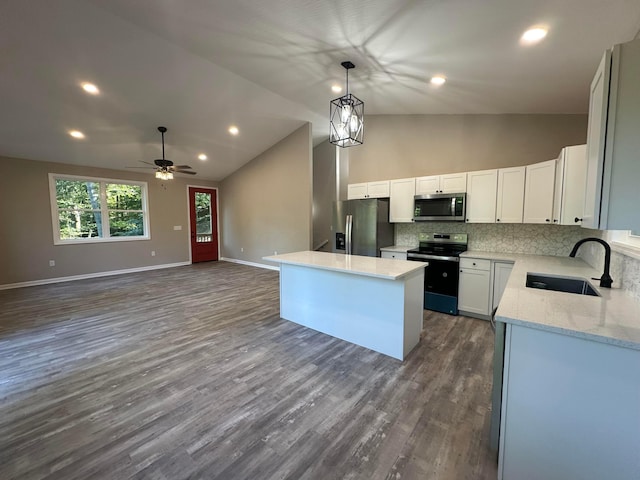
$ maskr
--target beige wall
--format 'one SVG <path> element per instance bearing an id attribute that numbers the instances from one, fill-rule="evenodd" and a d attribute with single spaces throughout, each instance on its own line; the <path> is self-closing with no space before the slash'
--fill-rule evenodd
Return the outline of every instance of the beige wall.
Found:
<path id="1" fill-rule="evenodd" d="M 164 182 L 157 180 L 150 174 L 145 174 L 29 160 L 0 157 L 0 223 L 2 227 L 0 238 L 0 285 L 40 280 L 52 278 L 158 265 L 189 261 L 189 236 L 187 194 L 187 184 L 215 187 L 217 183 L 193 178 L 177 178 Z M 151 240 L 71 245 L 54 245 L 49 192 L 48 173 L 65 174 L 148 182 Z M 182 225 L 182 231 L 173 231 L 173 225 Z M 55 260 L 55 267 L 49 267 L 49 260 Z M 156 251 L 156 257 L 151 256 L 152 249 Z"/>
<path id="2" fill-rule="evenodd" d="M 349 183 L 469 171 L 525 165 L 556 158 L 563 146 L 586 143 L 587 115 L 374 115 L 365 117 L 365 139 L 363 145 L 349 148 Z"/>
<path id="3" fill-rule="evenodd" d="M 336 147 L 327 140 L 317 146 L 313 149 L 313 248 L 319 245 L 326 240 L 330 242 L 321 249 L 323 251 L 331 251 L 332 241 L 331 225 L 332 221 L 332 209 L 333 203 L 336 199 Z"/>
<path id="4" fill-rule="evenodd" d="M 221 256 L 228 258 L 266 264 L 262 257 L 276 252 L 283 253 L 310 249 L 312 241 L 312 160 L 311 125 L 306 124 L 223 180 L 221 184 L 220 206 L 221 220 Z"/>

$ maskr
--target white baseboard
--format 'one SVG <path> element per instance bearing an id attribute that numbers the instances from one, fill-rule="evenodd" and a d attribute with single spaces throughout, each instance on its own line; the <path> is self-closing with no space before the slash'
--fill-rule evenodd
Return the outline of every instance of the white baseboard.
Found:
<path id="1" fill-rule="evenodd" d="M 109 276 L 132 273 L 183 266 L 192 264 L 188 261 L 186 262 L 182 262 L 149 266 L 118 270 L 71 276 L 50 278 L 46 279 L 8 284 L 0 285 L 0 290 L 10 289 L 34 286 L 65 282 Z"/>
<path id="2" fill-rule="evenodd" d="M 273 266 L 259 263 L 246 261 L 242 260 L 229 258 L 225 257 L 220 257 L 220 260 L 235 263 L 251 266 L 266 269 L 277 271 L 281 269 L 277 266 Z"/>

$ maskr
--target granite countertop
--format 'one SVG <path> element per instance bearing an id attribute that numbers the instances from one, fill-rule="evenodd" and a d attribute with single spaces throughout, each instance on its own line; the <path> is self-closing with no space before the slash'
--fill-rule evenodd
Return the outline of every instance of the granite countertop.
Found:
<path id="1" fill-rule="evenodd" d="M 382 251 L 392 252 L 405 253 L 411 249 L 417 248 L 417 246 L 406 246 L 392 245 L 394 246 L 383 247 L 379 249 Z"/>
<path id="2" fill-rule="evenodd" d="M 640 302 L 629 294 L 618 288 L 599 288 L 599 280 L 592 280 L 592 277 L 600 278 L 602 272 L 595 269 L 579 258 L 467 251 L 460 256 L 514 262 L 514 266 L 495 317 L 496 321 L 534 328 L 640 350 Z M 525 287 L 527 272 L 581 278 L 586 280 L 600 293 L 600 297 L 581 295 Z"/>
<path id="3" fill-rule="evenodd" d="M 284 264 L 296 265 L 364 276 L 393 280 L 398 280 L 428 265 L 428 262 L 417 262 L 353 255 L 349 255 L 315 251 L 303 251 L 263 257 L 264 260 Z"/>

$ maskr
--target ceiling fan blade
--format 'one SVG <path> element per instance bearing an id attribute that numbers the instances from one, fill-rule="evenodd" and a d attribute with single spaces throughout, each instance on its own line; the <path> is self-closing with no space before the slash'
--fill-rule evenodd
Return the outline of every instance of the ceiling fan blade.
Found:
<path id="1" fill-rule="evenodd" d="M 187 174 L 192 175 L 196 175 L 196 172 L 194 171 L 180 170 L 176 170 L 175 173 Z"/>
<path id="2" fill-rule="evenodd" d="M 144 163 L 155 167 L 155 164 L 148 162 L 140 160 L 141 163 Z M 142 168 L 144 167 L 139 167 Z"/>
<path id="3" fill-rule="evenodd" d="M 174 168 L 181 169 L 192 169 L 192 167 L 188 165 L 174 165 Z"/>
<path id="4" fill-rule="evenodd" d="M 133 169 L 155 169 L 155 167 L 137 167 L 127 166 L 124 168 Z"/>

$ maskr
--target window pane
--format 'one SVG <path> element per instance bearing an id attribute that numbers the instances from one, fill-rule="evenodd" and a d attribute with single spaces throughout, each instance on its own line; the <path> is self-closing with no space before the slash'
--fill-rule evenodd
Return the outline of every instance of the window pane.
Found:
<path id="1" fill-rule="evenodd" d="M 143 212 L 109 212 L 110 235 L 113 237 L 124 236 L 144 236 L 144 227 Z"/>
<path id="2" fill-rule="evenodd" d="M 118 184 L 106 184 L 107 204 L 109 209 L 120 210 L 142 210 L 142 187 L 138 185 Z"/>
<path id="3" fill-rule="evenodd" d="M 82 181 L 62 179 L 56 179 L 56 196 L 58 208 L 88 210 L 100 210 L 100 184 L 88 181 Z"/>
<path id="4" fill-rule="evenodd" d="M 62 210 L 59 213 L 59 221 L 60 239 L 94 238 L 102 236 L 101 216 L 100 211 Z"/>
<path id="5" fill-rule="evenodd" d="M 211 213 L 211 196 L 209 193 L 195 192 L 196 214 L 196 234 L 212 234 Z"/>

